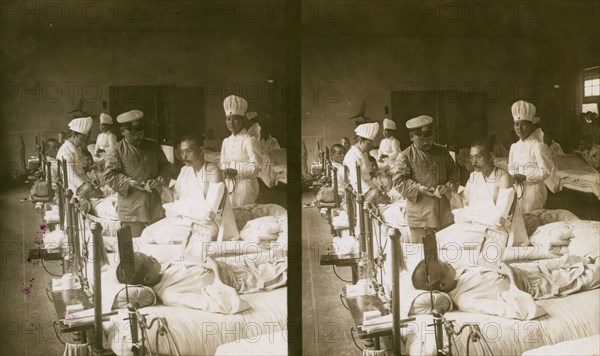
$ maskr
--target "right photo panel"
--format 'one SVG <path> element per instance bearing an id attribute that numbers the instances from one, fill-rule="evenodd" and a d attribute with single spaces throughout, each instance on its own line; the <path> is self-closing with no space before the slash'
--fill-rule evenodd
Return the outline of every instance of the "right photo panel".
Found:
<path id="1" fill-rule="evenodd" d="M 598 115 L 600 100 L 600 3 L 596 1 L 362 1 L 303 1 L 301 132 L 302 210 L 302 344 L 304 355 L 591 355 L 600 353 L 600 248 L 598 236 L 600 225 L 600 122 Z"/>

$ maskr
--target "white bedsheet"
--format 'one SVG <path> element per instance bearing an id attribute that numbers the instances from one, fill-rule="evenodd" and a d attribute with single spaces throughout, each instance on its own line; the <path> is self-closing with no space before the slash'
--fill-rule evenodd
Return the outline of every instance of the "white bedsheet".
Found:
<path id="1" fill-rule="evenodd" d="M 557 171 L 556 175 L 560 178 L 559 183 L 559 189 L 565 188 L 586 193 L 592 193 L 600 200 L 600 173 L 588 172 L 583 172 L 568 170 L 566 171 Z"/>
<path id="2" fill-rule="evenodd" d="M 527 351 L 522 356 L 546 356 L 550 355 L 557 356 L 577 355 L 584 356 L 584 355 L 595 356 L 600 355 L 600 335 L 594 335 L 589 337 L 563 342 L 553 345 L 546 346 Z"/>
<path id="3" fill-rule="evenodd" d="M 241 298 L 251 306 L 249 310 L 233 315 L 225 315 L 178 307 L 156 306 L 143 308 L 142 312 L 147 315 L 148 321 L 153 317 L 163 317 L 167 318 L 169 329 L 177 343 L 181 355 L 213 355 L 219 345 L 242 339 L 259 340 L 261 335 L 285 330 L 287 326 L 287 288 L 281 288 L 268 292 L 241 295 Z M 129 343 L 131 339 L 128 321 L 124 320 L 127 314 L 122 312 L 104 324 L 106 347 L 111 349 L 118 355 L 130 355 L 129 348 Z M 173 348 L 170 352 L 166 339 L 161 337 L 159 341 L 159 349 L 161 354 L 174 354 Z M 147 344 L 151 346 L 155 352 L 156 324 L 148 333 Z"/>
<path id="4" fill-rule="evenodd" d="M 154 317 L 164 317 L 182 355 L 213 355 L 219 345 L 241 339 L 257 340 L 259 335 L 287 330 L 287 288 L 280 288 L 273 291 L 240 295 L 240 297 L 250 305 L 250 309 L 237 314 L 227 315 L 206 312 L 188 308 L 157 305 L 140 309 L 143 314 L 148 314 L 148 323 Z M 219 255 L 218 260 L 230 262 L 255 261 L 259 258 L 270 258 L 269 251 L 254 243 L 239 241 L 228 241 L 215 244 L 206 250 L 213 256 Z M 123 319 L 128 318 L 126 310 L 121 310 L 118 315 L 111 317 L 110 321 L 104 322 L 105 347 L 111 349 L 118 355 L 130 355 L 131 338 L 128 321 Z M 123 286 L 116 281 L 115 268 L 119 261 L 117 252 L 109 255 L 110 266 L 105 267 L 102 278 L 103 313 L 110 311 L 115 295 Z M 180 259 L 183 254 L 182 245 L 157 245 L 140 243 L 135 245 L 134 250 L 153 255 L 162 263 Z M 169 345 L 165 338 L 159 338 L 159 347 L 161 354 L 174 354 L 174 349 L 169 350 Z M 156 325 L 148 333 L 146 342 L 155 349 Z"/>
<path id="5" fill-rule="evenodd" d="M 487 339 L 493 355 L 519 355 L 528 350 L 569 340 L 593 336 L 600 333 L 600 288 L 560 298 L 536 301 L 549 313 L 535 320 L 522 321 L 481 314 L 452 311 L 446 314 L 446 319 L 456 321 L 458 326 L 468 323 L 478 323 L 483 334 Z M 435 346 L 433 327 L 427 326 L 432 323 L 432 316 L 422 315 L 406 329 L 401 330 L 406 342 L 403 352 L 412 355 L 435 355 L 432 351 Z M 466 354 L 466 343 L 468 332 L 466 331 L 457 338 L 458 353 Z M 481 346 L 471 344 L 470 349 L 472 354 L 483 354 Z"/>

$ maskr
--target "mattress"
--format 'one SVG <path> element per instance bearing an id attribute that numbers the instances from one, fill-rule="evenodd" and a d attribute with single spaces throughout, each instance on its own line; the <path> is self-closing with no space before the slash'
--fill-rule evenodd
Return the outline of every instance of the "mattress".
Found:
<path id="1" fill-rule="evenodd" d="M 252 338 L 236 341 L 219 346 L 216 352 L 216 356 L 228 356 L 250 355 L 265 356 L 269 355 L 276 356 L 283 356 L 288 354 L 288 338 L 287 331 L 265 334 Z"/>
<path id="2" fill-rule="evenodd" d="M 460 326 L 466 323 L 477 323 L 489 346 L 493 355 L 519 355 L 528 350 L 566 341 L 589 337 L 600 333 L 600 290 L 596 289 L 561 298 L 549 299 L 536 302 L 546 310 L 548 314 L 535 320 L 523 320 L 507 319 L 489 315 L 454 311 L 446 313 L 445 318 L 449 320 L 453 320 Z M 429 326 L 432 322 L 432 317 L 428 315 L 420 315 L 407 328 L 402 330 L 404 345 L 404 354 L 417 355 L 434 355 L 435 341 L 433 331 L 433 327 Z M 456 346 L 455 353 L 466 354 L 467 329 L 456 340 Z M 470 343 L 470 350 L 472 354 L 490 354 L 484 352 L 481 344 L 474 344 Z"/>
<path id="3" fill-rule="evenodd" d="M 528 351 L 523 354 L 525 356 L 539 356 L 552 355 L 556 356 L 563 355 L 600 355 L 600 335 L 594 335 L 589 337 L 564 342 L 553 345 L 550 345 Z"/>
<path id="4" fill-rule="evenodd" d="M 556 171 L 556 176 L 560 178 L 559 185 L 560 189 L 565 188 L 581 192 L 594 194 L 600 200 L 600 173 L 594 172 L 586 172 L 569 170 Z"/>
<path id="5" fill-rule="evenodd" d="M 159 305 L 141 309 L 142 314 L 148 314 L 146 318 L 149 322 L 154 317 L 163 317 L 167 319 L 168 329 L 176 342 L 180 355 L 213 355 L 219 345 L 242 339 L 256 340 L 260 339 L 260 335 L 284 331 L 287 326 L 287 288 L 281 288 L 268 292 L 248 294 L 240 296 L 252 306 L 249 310 L 234 315 L 227 315 L 212 313 L 186 308 Z M 105 340 L 105 348 L 110 348 L 118 355 L 130 355 L 131 338 L 128 321 L 123 319 L 127 318 L 127 314 L 123 310 L 118 315 L 113 317 L 110 322 L 104 322 Z M 158 346 L 160 354 L 175 354 L 173 344 L 169 345 L 165 337 L 159 337 Z M 156 324 L 147 332 L 146 344 L 150 346 L 153 352 L 156 352 L 156 332 L 158 324 Z"/>

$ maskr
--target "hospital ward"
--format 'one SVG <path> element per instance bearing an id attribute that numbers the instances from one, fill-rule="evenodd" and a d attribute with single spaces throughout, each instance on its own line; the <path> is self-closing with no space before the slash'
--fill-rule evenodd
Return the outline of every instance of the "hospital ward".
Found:
<path id="1" fill-rule="evenodd" d="M 288 354 L 288 146 L 291 141 L 287 127 L 297 112 L 292 101 L 274 93 L 295 80 L 297 52 L 293 46 L 282 52 L 289 31 L 287 23 L 262 28 L 254 23 L 196 22 L 203 9 L 200 2 L 134 2 L 122 5 L 117 2 L 90 2 L 90 9 L 117 10 L 132 21 L 114 22 L 112 17 L 92 22 L 81 21 L 44 23 L 46 2 L 27 2 L 25 11 L 40 11 L 40 22 L 2 23 L 2 297 L 2 355 L 191 355 Z M 19 3 L 3 4 L 3 16 L 19 10 Z"/>
<path id="2" fill-rule="evenodd" d="M 600 2 L 585 0 L 528 1 L 374 0 L 244 0 L 102 1 L 71 2 L 2 0 L 0 28 L 0 262 L 0 355 L 128 356 L 269 355 L 457 356 L 462 355 L 600 355 Z"/>
<path id="3" fill-rule="evenodd" d="M 467 15 L 465 2 L 380 2 L 376 10 L 366 3 L 340 7 L 347 21 L 334 30 L 321 24 L 303 28 L 302 69 L 303 85 L 321 83 L 327 96 L 321 101 L 302 96 L 302 197 L 303 353 L 311 355 L 595 355 L 600 352 L 600 176 L 597 158 L 600 128 L 598 118 L 600 71 L 598 26 L 593 24 L 592 13 L 599 15 L 598 5 L 587 2 L 493 2 L 497 19 L 478 22 L 478 4 Z M 518 7 L 532 16 L 527 22 L 499 18 Z"/>

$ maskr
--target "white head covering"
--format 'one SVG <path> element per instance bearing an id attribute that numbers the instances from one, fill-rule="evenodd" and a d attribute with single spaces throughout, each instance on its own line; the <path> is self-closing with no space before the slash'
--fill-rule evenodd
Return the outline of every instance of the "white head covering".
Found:
<path id="1" fill-rule="evenodd" d="M 225 115 L 228 116 L 232 115 L 241 116 L 245 116 L 248 105 L 247 101 L 243 98 L 233 95 L 226 97 L 223 103 L 224 107 Z"/>
<path id="2" fill-rule="evenodd" d="M 532 121 L 533 124 L 538 124 L 540 122 L 540 118 L 539 116 L 535 116 Z"/>
<path id="3" fill-rule="evenodd" d="M 138 121 L 144 117 L 144 113 L 142 111 L 138 110 L 132 110 L 121 114 L 117 116 L 117 122 L 121 124 Z"/>
<path id="4" fill-rule="evenodd" d="M 88 134 L 92 126 L 93 121 L 91 117 L 86 117 L 84 118 L 77 118 L 72 120 L 67 126 L 71 129 L 70 130 L 83 134 Z"/>
<path id="5" fill-rule="evenodd" d="M 247 115 L 246 116 L 248 120 L 250 120 L 257 117 L 257 112 L 249 112 L 245 114 Z"/>
<path id="6" fill-rule="evenodd" d="M 365 123 L 367 124 L 362 124 L 358 126 L 355 130 L 356 134 L 361 137 L 371 140 L 374 140 L 378 132 L 379 128 L 379 123 Z"/>
<path id="7" fill-rule="evenodd" d="M 383 121 L 383 128 L 386 129 L 392 130 L 396 130 L 396 126 L 395 122 L 386 118 Z"/>
<path id="8" fill-rule="evenodd" d="M 516 102 L 512 106 L 512 113 L 514 121 L 518 121 L 522 120 L 527 121 L 534 123 L 534 119 L 536 111 L 536 107 L 532 104 L 525 101 L 521 100 Z"/>
<path id="9" fill-rule="evenodd" d="M 103 124 L 113 124 L 113 120 L 111 116 L 107 114 L 103 113 L 101 113 L 100 116 L 100 123 Z"/>
<path id="10" fill-rule="evenodd" d="M 419 131 L 428 131 L 430 127 L 428 126 L 432 124 L 433 124 L 434 119 L 431 117 L 426 115 L 423 115 L 407 120 L 406 125 L 407 128 L 412 131 L 416 130 Z"/>

